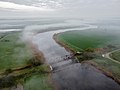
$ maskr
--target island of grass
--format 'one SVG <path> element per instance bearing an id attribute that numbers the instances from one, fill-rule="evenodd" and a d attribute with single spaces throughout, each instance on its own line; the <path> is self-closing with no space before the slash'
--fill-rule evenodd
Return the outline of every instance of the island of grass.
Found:
<path id="1" fill-rule="evenodd" d="M 42 58 L 36 53 L 34 53 L 32 49 L 34 49 L 29 46 L 21 39 L 22 35 L 22 33 L 20 32 L 10 32 L 8 33 L 0 33 L 0 90 L 12 90 L 16 88 L 22 90 L 22 89 L 29 90 L 52 90 L 53 88 L 49 82 L 49 74 L 50 70 L 49 66 L 45 64 L 40 62 L 40 61 Z"/>
<path id="2" fill-rule="evenodd" d="M 120 35 L 120 31 L 116 30 L 107 30 L 91 29 L 87 29 L 89 30 L 77 31 L 70 31 L 57 34 L 55 34 L 53 38 L 60 44 L 70 50 L 73 51 L 74 54 L 78 56 L 77 57 L 80 61 L 81 62 L 86 62 L 99 68 L 100 68 L 100 70 L 104 71 L 108 74 L 107 72 L 109 72 L 109 76 L 113 78 L 117 81 L 119 82 L 120 78 L 120 64 L 112 61 L 103 57 L 102 56 L 103 53 L 105 53 L 109 52 L 113 50 L 119 49 L 120 44 L 119 37 L 120 39 L 119 33 Z"/>

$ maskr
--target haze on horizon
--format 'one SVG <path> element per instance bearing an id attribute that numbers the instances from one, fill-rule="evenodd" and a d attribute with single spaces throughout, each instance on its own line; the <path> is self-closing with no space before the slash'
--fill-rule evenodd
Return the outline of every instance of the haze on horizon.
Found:
<path id="1" fill-rule="evenodd" d="M 0 0 L 0 18 L 5 17 L 119 17 L 120 15 L 120 0 Z"/>

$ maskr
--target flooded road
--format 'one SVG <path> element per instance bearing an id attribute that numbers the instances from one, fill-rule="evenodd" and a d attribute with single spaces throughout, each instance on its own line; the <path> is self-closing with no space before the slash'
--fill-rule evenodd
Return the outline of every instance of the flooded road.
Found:
<path id="1" fill-rule="evenodd" d="M 46 60 L 46 63 L 50 64 L 53 68 L 52 78 L 53 82 L 57 87 L 60 90 L 120 90 L 120 86 L 113 80 L 110 78 L 109 78 L 103 74 L 98 70 L 91 66 L 86 64 L 82 64 L 73 62 L 75 60 L 71 59 L 67 60 L 63 60 L 62 56 L 63 58 L 66 55 L 70 55 L 71 53 L 67 51 L 66 50 L 64 47 L 62 47 L 56 43 L 53 39 L 53 35 L 57 33 L 73 30 L 84 30 L 88 29 L 97 28 L 96 26 L 89 25 L 86 27 L 75 28 L 69 29 L 63 29 L 55 31 L 52 31 L 41 33 L 38 34 L 33 37 L 33 43 L 37 45 L 40 51 L 43 53 Z"/>

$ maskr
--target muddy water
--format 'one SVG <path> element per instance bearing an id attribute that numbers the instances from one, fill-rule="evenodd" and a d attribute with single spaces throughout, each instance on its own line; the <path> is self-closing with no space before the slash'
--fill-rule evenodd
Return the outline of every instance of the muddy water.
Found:
<path id="1" fill-rule="evenodd" d="M 53 35 L 56 33 L 58 33 L 73 30 L 83 30 L 92 28 L 96 28 L 96 26 L 94 26 L 88 25 L 88 27 L 84 27 L 72 29 L 61 30 L 48 32 L 40 33 L 33 37 L 33 42 L 38 45 L 39 49 L 44 55 L 46 59 L 46 62 L 50 64 L 53 68 L 52 78 L 53 82 L 57 87 L 60 90 L 120 90 L 120 86 L 114 81 L 110 78 L 109 78 L 100 72 L 100 71 L 89 65 L 85 64 L 74 63 L 72 58 L 66 61 L 61 58 L 65 56 L 66 55 L 70 55 L 70 53 L 66 51 L 64 47 L 62 47 L 56 43 L 53 39 Z"/>

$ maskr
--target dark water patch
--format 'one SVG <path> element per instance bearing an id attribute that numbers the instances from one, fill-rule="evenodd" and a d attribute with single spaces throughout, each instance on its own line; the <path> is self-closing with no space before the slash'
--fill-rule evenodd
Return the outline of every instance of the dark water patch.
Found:
<path id="1" fill-rule="evenodd" d="M 58 72 L 54 73 L 53 74 L 52 78 L 55 83 L 57 83 L 57 84 L 59 88 L 59 90 L 120 90 L 120 86 L 113 80 L 109 78 L 103 74 L 98 70 L 91 66 L 86 64 L 73 64 L 71 65 L 70 65 L 66 67 L 62 70 Z"/>

